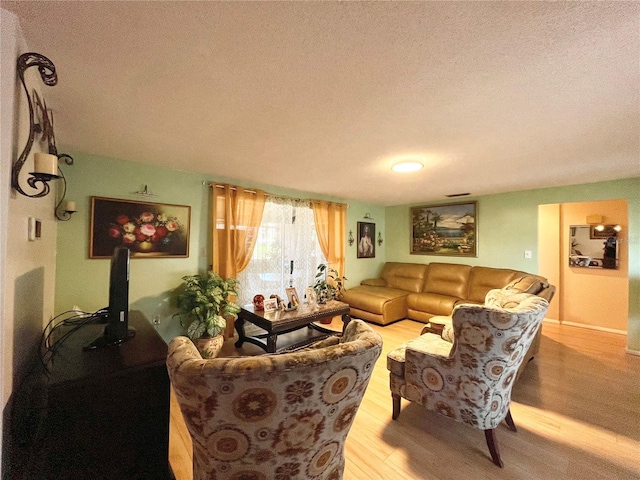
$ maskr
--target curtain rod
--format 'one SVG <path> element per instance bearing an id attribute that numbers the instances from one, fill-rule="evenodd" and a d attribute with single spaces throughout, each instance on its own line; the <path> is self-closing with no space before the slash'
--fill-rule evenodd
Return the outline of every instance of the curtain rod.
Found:
<path id="1" fill-rule="evenodd" d="M 284 195 L 278 195 L 265 192 L 265 196 L 278 199 L 283 199 L 295 201 L 300 202 L 310 202 L 314 199 L 304 199 L 292 197 Z M 220 184 L 213 182 L 208 182 L 204 181 L 202 185 L 208 185 L 209 187 L 224 188 L 226 187 L 226 185 Z M 256 192 L 255 190 L 245 189 L 245 192 L 255 194 Z M 237 190 L 236 186 L 228 186 L 233 190 Z M 331 203 L 341 203 L 339 202 L 328 202 Z"/>

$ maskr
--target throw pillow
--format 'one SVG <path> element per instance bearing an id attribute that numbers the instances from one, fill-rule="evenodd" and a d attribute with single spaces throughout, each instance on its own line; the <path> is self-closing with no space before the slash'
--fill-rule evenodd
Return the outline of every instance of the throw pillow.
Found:
<path id="1" fill-rule="evenodd" d="M 544 288 L 549 285 L 543 282 L 542 278 L 534 275 L 527 275 L 514 280 L 504 287 L 504 290 L 508 290 L 514 293 L 522 293 L 537 294 Z"/>

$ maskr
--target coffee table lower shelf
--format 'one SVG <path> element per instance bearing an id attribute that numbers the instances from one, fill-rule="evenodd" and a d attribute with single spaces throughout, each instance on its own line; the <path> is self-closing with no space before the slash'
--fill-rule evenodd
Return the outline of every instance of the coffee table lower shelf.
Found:
<path id="1" fill-rule="evenodd" d="M 332 335 L 341 336 L 343 332 L 322 328 L 314 324 L 311 324 L 306 327 L 298 327 L 290 331 L 277 334 L 277 347 L 276 352 L 282 352 L 303 347 L 328 337 Z M 269 334 L 265 332 L 246 336 L 242 341 L 239 340 L 234 343 L 237 348 L 241 347 L 244 342 L 258 346 L 268 353 L 268 340 Z"/>
<path id="2" fill-rule="evenodd" d="M 349 314 L 349 306 L 343 302 L 333 301 L 313 310 L 303 310 L 292 312 L 269 312 L 255 311 L 249 306 L 245 306 L 238 315 L 235 325 L 239 337 L 235 345 L 238 349 L 245 342 L 250 343 L 259 347 L 269 353 L 288 350 L 304 346 L 332 335 L 340 335 L 350 320 Z M 331 318 L 336 316 L 342 316 L 343 328 L 339 331 L 321 326 L 318 321 L 325 318 Z M 245 331 L 245 324 L 253 324 L 261 329 L 260 333 L 247 335 Z"/>

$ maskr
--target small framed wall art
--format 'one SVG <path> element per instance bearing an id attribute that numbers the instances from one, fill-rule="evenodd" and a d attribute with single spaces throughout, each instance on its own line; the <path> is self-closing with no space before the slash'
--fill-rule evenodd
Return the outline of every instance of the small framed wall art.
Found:
<path id="1" fill-rule="evenodd" d="M 135 258 L 189 257 L 190 206 L 154 203 L 99 197 L 91 197 L 91 209 L 89 255 L 91 259 L 110 258 L 116 246 L 125 246 L 131 250 L 131 256 Z"/>
<path id="2" fill-rule="evenodd" d="M 477 202 L 473 202 L 436 205 L 428 205 L 411 208 L 411 231 L 410 254 L 437 255 L 468 257 L 477 257 Z"/>
<path id="3" fill-rule="evenodd" d="M 357 258 L 375 258 L 375 244 L 374 240 L 375 236 L 375 224 L 366 222 L 357 222 L 358 239 L 357 250 Z"/>

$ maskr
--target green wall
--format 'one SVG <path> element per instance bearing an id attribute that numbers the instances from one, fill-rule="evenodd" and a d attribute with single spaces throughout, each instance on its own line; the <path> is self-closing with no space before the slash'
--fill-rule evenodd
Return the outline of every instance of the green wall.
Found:
<path id="1" fill-rule="evenodd" d="M 512 268 L 534 273 L 538 273 L 537 229 L 538 205 L 616 199 L 628 199 L 629 283 L 629 303 L 628 348 L 636 352 L 640 351 L 640 177 L 624 180 L 499 194 L 476 197 L 465 197 L 462 201 L 476 200 L 478 204 L 478 256 L 474 258 L 464 257 L 459 258 L 410 254 L 410 207 L 418 204 L 387 207 L 385 212 L 387 242 L 386 261 L 414 262 L 418 263 L 445 262 Z M 524 250 L 532 250 L 532 259 L 524 259 Z M 453 203 L 449 202 L 429 202 L 434 203 Z"/>
<path id="2" fill-rule="evenodd" d="M 345 200 L 274 187 L 244 183 L 225 178 L 152 166 L 72 151 L 76 164 L 63 169 L 68 181 L 67 199 L 76 201 L 79 211 L 67 222 L 58 222 L 57 235 L 56 290 L 55 311 L 60 313 L 76 305 L 88 312 L 106 306 L 108 299 L 109 260 L 88 259 L 90 196 L 100 196 L 135 200 L 142 198 L 132 194 L 146 185 L 158 196 L 148 199 L 153 202 L 191 205 L 190 257 L 183 259 L 132 259 L 131 265 L 130 308 L 140 310 L 151 320 L 158 316 L 160 323 L 159 330 L 166 340 L 181 332 L 178 321 L 173 319 L 175 292 L 181 283 L 181 276 L 207 269 L 209 206 L 210 189 L 202 182 L 214 181 L 234 183 L 249 187 L 261 188 L 271 193 L 301 198 L 316 198 L 345 202 Z M 478 201 L 478 258 L 460 258 L 409 254 L 410 217 L 408 205 L 385 207 L 348 200 L 347 227 L 357 240 L 357 221 L 375 222 L 376 231 L 382 231 L 383 245 L 376 245 L 375 259 L 358 259 L 356 244 L 346 246 L 346 266 L 347 288 L 357 285 L 364 279 L 378 276 L 384 261 L 429 263 L 433 261 L 452 262 L 518 269 L 537 273 L 537 226 L 538 204 L 590 201 L 624 198 L 628 200 L 629 230 L 629 311 L 628 348 L 640 352 L 640 178 L 625 180 L 465 198 Z M 532 259 L 524 259 L 524 250 L 532 250 Z M 373 220 L 363 219 L 367 212 Z"/>
<path id="3" fill-rule="evenodd" d="M 158 329 L 164 338 L 168 339 L 182 332 L 177 319 L 171 317 L 175 310 L 175 294 L 181 283 L 182 276 L 206 270 L 209 245 L 207 231 L 209 222 L 210 198 L 209 186 L 202 184 L 211 181 L 226 182 L 263 189 L 270 193 L 298 198 L 314 198 L 345 202 L 340 199 L 262 185 L 247 184 L 224 178 L 158 167 L 78 152 L 69 152 L 76 160 L 73 166 L 63 167 L 68 184 L 67 199 L 76 201 L 78 210 L 69 221 L 57 223 L 57 242 L 55 312 L 58 314 L 77 306 L 86 311 L 94 311 L 108 304 L 109 259 L 88 259 L 91 196 L 97 196 L 191 206 L 190 254 L 188 258 L 170 258 L 132 259 L 130 277 L 130 308 L 143 312 L 150 321 L 157 317 L 161 321 Z M 348 279 L 347 287 L 357 285 L 362 279 L 376 276 L 384 259 L 384 246 L 376 247 L 376 259 L 356 259 L 356 245 L 347 248 L 345 275 Z M 373 217 L 377 228 L 384 230 L 384 208 L 372 206 L 357 202 L 348 202 L 347 230 L 352 229 L 355 235 L 357 222 L 368 212 Z M 133 194 L 146 184 L 155 197 L 144 198 Z"/>

